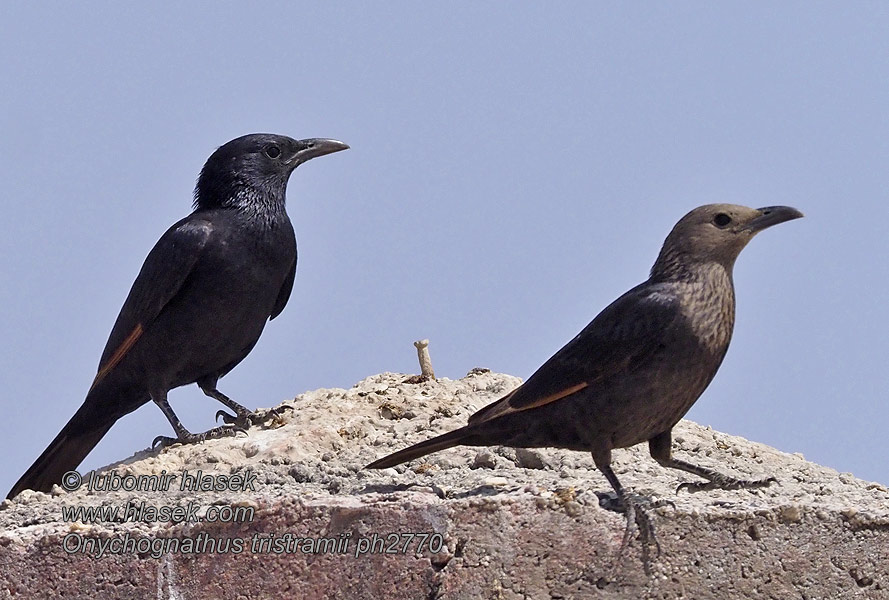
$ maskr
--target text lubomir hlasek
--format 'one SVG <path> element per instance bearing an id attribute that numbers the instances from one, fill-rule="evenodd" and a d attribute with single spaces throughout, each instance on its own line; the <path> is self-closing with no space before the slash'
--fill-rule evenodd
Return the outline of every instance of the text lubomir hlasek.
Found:
<path id="1" fill-rule="evenodd" d="M 142 475 L 120 475 L 113 471 L 105 473 L 90 472 L 85 481 L 87 489 L 91 491 L 168 491 L 172 489 L 180 491 L 233 491 L 256 491 L 256 473 L 249 469 L 241 473 L 229 475 L 216 475 L 205 473 L 201 470 L 190 472 L 185 469 L 179 472 L 169 474 L 165 469 L 158 474 Z M 178 481 L 178 485 L 173 484 Z"/>

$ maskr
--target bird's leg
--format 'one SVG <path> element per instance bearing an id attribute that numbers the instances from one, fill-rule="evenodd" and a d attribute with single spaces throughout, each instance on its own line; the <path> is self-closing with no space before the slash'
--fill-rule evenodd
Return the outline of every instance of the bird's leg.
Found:
<path id="1" fill-rule="evenodd" d="M 216 413 L 216 419 L 222 418 L 225 423 L 246 429 L 253 425 L 258 425 L 271 419 L 280 417 L 279 412 L 273 408 L 263 412 L 252 411 L 221 393 L 216 387 L 218 378 L 210 377 L 198 380 L 197 384 L 206 395 L 217 400 L 235 412 L 235 416 L 221 410 Z"/>
<path id="2" fill-rule="evenodd" d="M 746 480 L 736 478 L 674 458 L 671 453 L 671 431 L 667 431 L 649 440 L 649 450 L 652 457 L 664 467 L 673 468 L 688 472 L 707 480 L 706 482 L 691 482 L 683 483 L 677 488 L 677 492 L 684 489 L 691 492 L 718 489 L 723 489 L 727 490 L 757 488 L 765 487 L 778 480 L 773 477 L 756 480 Z"/>
<path id="3" fill-rule="evenodd" d="M 627 493 L 617 478 L 610 465 L 610 450 L 606 458 L 598 457 L 594 452 L 593 457 L 599 470 L 604 474 L 617 495 L 618 507 L 625 511 L 626 519 L 626 526 L 618 556 L 622 555 L 624 551 L 628 546 L 633 522 L 637 526 L 642 544 L 641 550 L 643 565 L 646 574 L 650 574 L 650 567 L 652 560 L 649 546 L 654 545 L 659 556 L 661 549 L 655 533 L 655 529 L 647 509 L 652 505 L 650 500 L 636 494 Z"/>
<path id="4" fill-rule="evenodd" d="M 204 394 L 222 403 L 235 412 L 235 417 L 221 410 L 217 412 L 216 416 L 217 420 L 221 417 L 225 423 L 230 424 L 236 423 L 242 426 L 250 426 L 250 421 L 251 411 L 247 408 L 231 399 L 216 389 L 216 381 L 211 381 L 201 380 L 197 383 Z"/>
<path id="5" fill-rule="evenodd" d="M 246 433 L 242 428 L 229 425 L 216 427 L 200 434 L 191 433 L 185 428 L 170 406 L 167 399 L 167 392 L 159 390 L 151 394 L 152 399 L 162 411 L 167 418 L 176 433 L 177 437 L 157 436 L 152 443 L 152 448 L 159 444 L 166 445 L 179 442 L 185 444 L 200 442 L 210 439 L 216 439 L 224 437 L 234 436 L 239 432 Z"/>

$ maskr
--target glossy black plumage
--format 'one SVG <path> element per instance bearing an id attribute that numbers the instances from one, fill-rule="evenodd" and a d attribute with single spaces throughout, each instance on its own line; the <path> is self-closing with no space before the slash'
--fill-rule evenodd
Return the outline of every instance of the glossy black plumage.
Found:
<path id="1" fill-rule="evenodd" d="M 349 148 L 339 141 L 322 139 L 297 140 L 273 134 L 253 134 L 234 139 L 213 152 L 202 170 L 195 189 L 194 211 L 168 229 L 150 252 L 118 316 L 100 360 L 97 376 L 81 408 L 11 490 L 8 498 L 27 488 L 47 492 L 67 471 L 75 469 L 117 419 L 153 399 L 169 419 L 181 442 L 231 435 L 237 428 L 225 425 L 196 436 L 184 429 L 165 399 L 170 389 L 196 382 L 206 394 L 222 402 L 237 414 L 226 421 L 248 427 L 251 412 L 217 391 L 216 381 L 243 360 L 256 344 L 267 321 L 281 313 L 289 298 L 294 282 L 297 254 L 294 232 L 285 208 L 286 185 L 294 168 L 314 157 Z"/>

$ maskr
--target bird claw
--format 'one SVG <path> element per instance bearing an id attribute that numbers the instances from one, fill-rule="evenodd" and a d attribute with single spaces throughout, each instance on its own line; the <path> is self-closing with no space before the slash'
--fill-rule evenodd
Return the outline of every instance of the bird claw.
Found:
<path id="1" fill-rule="evenodd" d="M 248 422 L 252 425 L 259 426 L 271 421 L 277 428 L 284 424 L 283 416 L 281 412 L 278 408 L 271 408 L 264 411 L 254 411 L 247 415 Z M 292 406 L 284 404 L 286 405 L 281 405 L 280 409 L 294 410 Z"/>
<path id="2" fill-rule="evenodd" d="M 626 527 L 618 555 L 620 557 L 629 545 L 633 524 L 635 524 L 638 531 L 641 544 L 641 557 L 646 575 L 651 575 L 651 564 L 661 553 L 661 547 L 656 535 L 655 528 L 647 509 L 663 505 L 663 501 L 652 502 L 647 498 L 628 494 L 623 505 L 626 516 Z M 650 549 L 653 544 L 657 553 L 652 557 Z"/>
<path id="3" fill-rule="evenodd" d="M 690 493 L 719 489 L 726 490 L 753 489 L 766 487 L 773 483 L 777 483 L 776 477 L 768 477 L 768 478 L 757 480 L 744 480 L 728 478 L 715 479 L 701 482 L 686 482 L 679 485 L 676 490 L 677 495 L 682 490 L 686 490 Z"/>
<path id="4" fill-rule="evenodd" d="M 678 486 L 675 493 L 678 495 L 682 490 L 687 490 L 690 494 L 698 491 L 703 491 L 707 489 L 713 489 L 716 487 L 712 485 L 712 482 L 684 482 Z"/>
<path id="5" fill-rule="evenodd" d="M 618 512 L 625 513 L 627 509 L 626 504 L 615 494 L 611 492 L 605 493 L 597 493 L 599 500 L 599 506 L 607 510 Z M 643 506 L 650 509 L 654 509 L 668 505 L 675 509 L 675 504 L 672 500 L 661 498 L 655 500 L 636 494 L 628 494 L 629 498 L 638 506 Z"/>
<path id="6" fill-rule="evenodd" d="M 258 426 L 270 421 L 281 424 L 283 417 L 279 409 L 272 408 L 261 412 L 259 411 L 248 411 L 234 415 L 222 410 L 217 411 L 216 418 L 217 423 L 221 418 L 226 425 L 233 425 L 242 430 L 242 431 L 253 426 Z M 292 411 L 293 407 L 289 405 L 281 405 L 280 409 L 287 409 Z"/>
<path id="7" fill-rule="evenodd" d="M 158 436 L 153 440 L 151 448 L 155 449 L 159 444 L 162 448 L 176 443 L 187 444 L 202 443 L 208 440 L 229 437 L 236 437 L 238 433 L 242 433 L 246 436 L 250 436 L 244 428 L 236 425 L 228 424 L 227 425 L 216 427 L 202 433 L 197 434 L 186 432 L 186 434 L 176 438 L 165 436 Z"/>
<path id="8" fill-rule="evenodd" d="M 677 509 L 675 504 L 672 500 L 666 499 L 658 499 L 649 503 L 649 508 L 658 508 L 669 505 L 673 510 Z"/>
<path id="9" fill-rule="evenodd" d="M 635 522 L 638 530 L 643 547 L 643 554 L 647 554 L 647 548 L 653 543 L 657 552 L 655 558 L 661 555 L 661 546 L 655 534 L 655 529 L 647 509 L 652 506 L 643 506 L 640 504 L 634 507 L 632 511 Z"/>
<path id="10" fill-rule="evenodd" d="M 178 438 L 174 438 L 166 436 L 158 436 L 152 441 L 151 448 L 153 450 L 159 447 L 162 448 L 179 442 Z"/>
<path id="11" fill-rule="evenodd" d="M 243 433 L 245 437 L 249 437 L 249 433 L 244 429 L 238 426 L 232 426 L 231 429 L 233 432 L 231 435 L 236 438 L 237 433 Z M 226 437 L 224 436 L 219 436 L 222 437 Z"/>
<path id="12" fill-rule="evenodd" d="M 215 416 L 215 420 L 217 423 L 221 417 L 223 422 L 227 424 L 234 424 L 238 422 L 238 417 L 230 414 L 222 410 L 218 410 Z"/>
<path id="13" fill-rule="evenodd" d="M 238 433 L 243 433 L 246 437 L 248 434 L 246 430 L 236 425 L 219 426 L 198 434 L 191 434 L 178 440 L 183 444 L 192 443 L 202 443 L 208 440 L 224 438 L 225 437 L 236 437 Z"/>

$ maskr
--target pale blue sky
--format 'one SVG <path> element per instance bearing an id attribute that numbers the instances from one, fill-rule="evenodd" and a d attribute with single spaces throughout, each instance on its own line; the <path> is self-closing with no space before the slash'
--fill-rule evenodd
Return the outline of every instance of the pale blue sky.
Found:
<path id="1" fill-rule="evenodd" d="M 417 372 L 414 340 L 427 337 L 437 375 L 458 379 L 476 365 L 526 377 L 619 294 L 644 279 L 667 232 L 688 209 L 708 202 L 796 206 L 807 218 L 767 230 L 742 253 L 736 269 L 738 317 L 734 340 L 719 375 L 688 416 L 692 419 L 888 484 L 887 241 L 889 170 L 889 5 L 882 3 L 295 3 L 254 5 L 210 3 L 5 4 L 0 25 L 0 167 L 4 217 L 0 225 L 2 397 L 0 488 L 7 490 L 82 403 L 112 324 L 147 252 L 170 224 L 189 212 L 194 178 L 214 147 L 250 131 L 342 139 L 353 149 L 305 164 L 291 178 L 287 205 L 298 236 L 300 259 L 292 301 L 243 364 L 221 381 L 220 390 L 247 406 L 270 406 L 308 389 L 345 386 L 381 371 Z M 172 430 L 158 409 L 149 404 L 119 422 L 82 466 L 89 469 L 127 456 Z M 172 406 L 193 432 L 211 427 L 218 405 L 192 386 L 171 393 Z"/>

